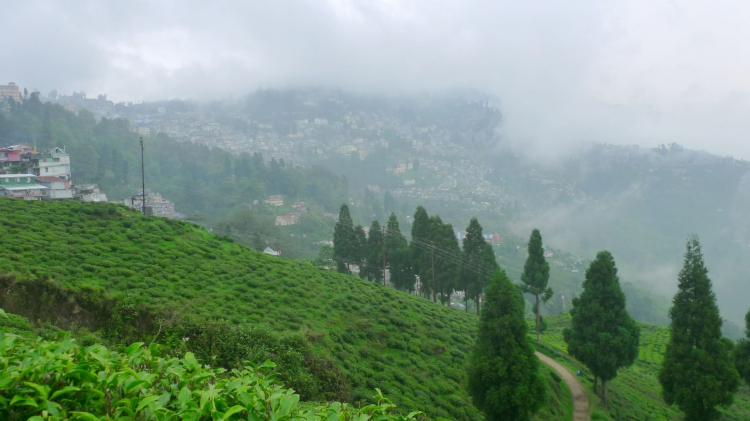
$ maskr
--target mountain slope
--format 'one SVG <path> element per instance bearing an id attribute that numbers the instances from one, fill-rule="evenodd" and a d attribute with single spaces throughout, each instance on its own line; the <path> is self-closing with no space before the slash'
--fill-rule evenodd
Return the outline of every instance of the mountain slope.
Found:
<path id="1" fill-rule="evenodd" d="M 0 251 L 0 271 L 38 278 L 49 277 L 72 294 L 92 301 L 112 298 L 131 303 L 135 309 L 146 305 L 156 316 L 161 312 L 181 312 L 196 316 L 200 320 L 224 320 L 241 327 L 266 323 L 274 331 L 303 331 L 315 339 L 317 349 L 343 369 L 350 384 L 352 403 L 371 399 L 377 386 L 403 410 L 421 409 L 431 415 L 455 419 L 481 419 L 463 387 L 465 358 L 471 347 L 476 326 L 476 316 L 433 304 L 425 300 L 352 277 L 318 269 L 310 265 L 261 254 L 224 238 L 219 238 L 192 224 L 143 216 L 122 206 L 68 202 L 50 203 L 0 199 L 0 236 L 4 244 Z"/>
<path id="2" fill-rule="evenodd" d="M 639 323 L 641 331 L 639 355 L 634 365 L 619 371 L 617 377 L 608 384 L 609 415 L 616 420 L 666 420 L 681 419 L 681 414 L 675 406 L 668 406 L 661 397 L 661 388 L 657 377 L 669 338 L 669 328 Z M 567 354 L 567 346 L 563 339 L 562 331 L 572 323 L 569 312 L 547 317 L 548 330 L 544 333 L 541 346 L 537 345 L 540 351 L 566 365 L 573 371 L 581 369 L 585 374 L 581 380 L 589 391 L 593 392 L 593 376 L 585 370 L 585 366 Z M 750 387 L 743 385 L 737 394 L 731 407 L 722 410 L 724 420 L 750 420 Z"/>

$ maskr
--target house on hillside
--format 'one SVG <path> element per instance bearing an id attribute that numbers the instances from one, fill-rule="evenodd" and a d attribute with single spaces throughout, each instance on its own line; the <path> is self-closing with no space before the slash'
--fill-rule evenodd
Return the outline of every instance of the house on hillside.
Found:
<path id="1" fill-rule="evenodd" d="M 284 202 L 283 201 L 283 196 L 281 195 L 273 195 L 268 197 L 269 198 L 265 200 L 265 203 L 269 204 L 269 205 L 278 207 L 283 206 Z"/>
<path id="2" fill-rule="evenodd" d="M 158 193 L 152 193 L 150 189 L 146 189 L 145 196 L 145 210 L 147 215 L 171 218 L 175 218 L 174 203 L 164 198 Z M 141 190 L 138 194 L 123 200 L 124 205 L 140 210 L 143 210 L 143 191 Z"/>
<path id="3" fill-rule="evenodd" d="M 299 216 L 294 214 L 288 214 L 284 215 L 281 215 L 276 217 L 275 221 L 275 225 L 278 226 L 283 226 L 294 225 L 298 223 L 299 223 Z"/>
<path id="4" fill-rule="evenodd" d="M 0 176 L 0 197 L 17 198 L 28 200 L 41 200 L 44 191 L 48 189 L 47 187 L 37 184 L 36 183 L 36 178 L 34 175 L 26 174 L 4 174 Z"/>
<path id="5" fill-rule="evenodd" d="M 56 200 L 73 199 L 74 196 L 70 181 L 56 176 L 42 176 L 40 177 L 36 177 L 36 182 L 41 185 L 47 187 L 47 189 L 43 194 L 43 200 Z"/>
<path id="6" fill-rule="evenodd" d="M 74 197 L 84 202 L 106 202 L 107 200 L 106 194 L 100 192 L 97 184 L 88 184 L 84 185 L 77 185 L 74 191 Z"/>
<path id="7" fill-rule="evenodd" d="M 63 148 L 56 147 L 39 154 L 32 155 L 30 159 L 31 164 L 30 173 L 40 177 L 59 177 L 66 180 L 71 180 L 71 173 L 70 158 Z"/>
<path id="8" fill-rule="evenodd" d="M 269 247 L 265 247 L 267 248 L 263 251 L 263 253 L 275 256 L 280 256 L 280 252 L 276 251 L 275 251 Z"/>

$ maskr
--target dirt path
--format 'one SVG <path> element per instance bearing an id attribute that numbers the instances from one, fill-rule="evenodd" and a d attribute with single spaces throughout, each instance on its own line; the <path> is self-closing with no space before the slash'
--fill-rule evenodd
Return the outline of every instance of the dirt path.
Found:
<path id="1" fill-rule="evenodd" d="M 572 393 L 573 403 L 573 421 L 590 421 L 590 415 L 588 395 L 580 382 L 563 366 L 546 355 L 536 352 L 537 357 L 543 362 L 556 370 L 565 382 Z"/>

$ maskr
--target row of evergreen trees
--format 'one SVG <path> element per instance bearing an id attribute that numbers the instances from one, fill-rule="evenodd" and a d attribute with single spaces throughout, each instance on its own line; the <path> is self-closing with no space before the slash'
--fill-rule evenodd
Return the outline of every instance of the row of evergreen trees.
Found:
<path id="1" fill-rule="evenodd" d="M 659 376 L 665 402 L 677 405 L 685 414 L 687 420 L 713 420 L 721 416 L 715 407 L 730 405 L 742 379 L 750 384 L 750 311 L 746 317 L 746 338 L 735 345 L 721 334 L 722 321 L 697 237 L 691 236 L 688 241 L 683 268 L 679 275 L 678 291 L 674 298 L 671 310 L 670 340 Z M 532 355 L 534 351 L 527 335 L 528 326 L 524 318 L 524 306 L 521 291 L 530 287 L 526 282 L 520 289 L 513 285 L 503 270 L 498 270 L 486 291 L 486 302 L 480 318 L 479 333 L 469 367 L 469 389 L 475 405 L 485 413 L 487 419 L 526 419 L 543 405 L 545 399 L 543 383 L 538 371 L 538 360 Z M 587 269 L 582 294 L 573 301 L 572 326 L 563 332 L 570 354 L 585 364 L 595 377 L 594 388 L 607 406 L 606 383 L 615 378 L 619 369 L 632 365 L 638 355 L 640 329 L 625 309 L 625 296 L 621 289 L 614 257 L 607 251 L 601 251 Z M 530 241 L 525 277 L 544 278 L 545 268 L 536 258 L 533 251 L 542 241 L 536 230 Z"/>
<path id="2" fill-rule="evenodd" d="M 463 291 L 466 299 L 472 299 L 480 312 L 480 298 L 492 275 L 498 268 L 492 246 L 484 240 L 481 226 L 476 218 L 472 218 L 466 230 L 466 234 L 460 247 L 453 225 L 443 222 L 439 215 L 430 216 L 422 205 L 417 208 L 411 228 L 411 242 L 402 233 L 395 213 L 391 213 L 386 226 L 382 227 L 377 220 L 373 221 L 367 235 L 362 225 L 354 225 L 347 205 L 343 204 L 340 209 L 339 218 L 334 228 L 334 258 L 339 272 L 350 273 L 353 265 L 359 266 L 359 276 L 374 282 L 384 283 L 384 268 L 389 273 L 391 284 L 397 289 L 410 292 L 417 292 L 434 301 L 448 304 L 454 291 Z"/>

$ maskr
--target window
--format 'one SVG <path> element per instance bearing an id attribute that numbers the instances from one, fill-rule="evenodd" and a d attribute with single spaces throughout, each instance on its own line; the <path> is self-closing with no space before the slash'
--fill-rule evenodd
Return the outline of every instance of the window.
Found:
<path id="1" fill-rule="evenodd" d="M 48 167 L 45 167 L 45 173 L 48 173 L 49 169 Z"/>
<path id="2" fill-rule="evenodd" d="M 30 182 L 31 182 L 31 178 L 29 177 L 26 178 L 27 183 Z"/>
<path id="3" fill-rule="evenodd" d="M 16 182 L 20 182 L 20 178 L 18 177 L 16 177 L 15 180 Z"/>

